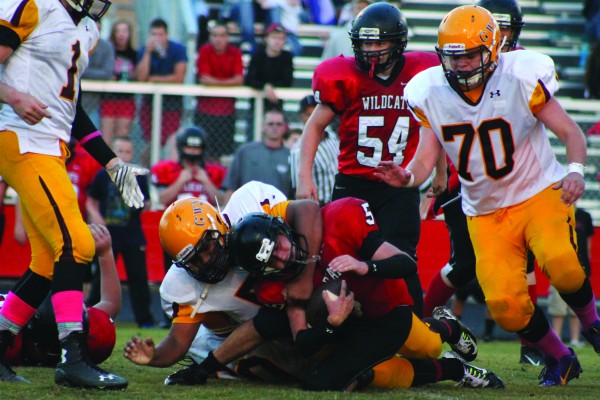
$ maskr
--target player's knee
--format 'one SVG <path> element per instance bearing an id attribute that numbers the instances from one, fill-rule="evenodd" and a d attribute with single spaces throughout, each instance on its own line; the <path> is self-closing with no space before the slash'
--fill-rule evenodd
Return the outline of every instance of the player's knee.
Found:
<path id="1" fill-rule="evenodd" d="M 533 305 L 528 296 L 505 296 L 505 297 L 493 299 L 488 298 L 487 303 L 489 310 L 497 324 L 503 329 L 507 331 L 514 332 L 521 330 L 526 326 L 533 313 Z"/>
<path id="2" fill-rule="evenodd" d="M 556 259 L 548 263 L 546 269 L 552 285 L 561 293 L 570 293 L 574 292 L 580 288 L 585 278 L 585 273 L 578 260 L 571 257 Z"/>
<path id="3" fill-rule="evenodd" d="M 95 254 L 95 243 L 92 234 L 85 224 L 86 229 L 82 229 L 77 232 L 73 234 L 73 255 L 76 262 L 84 264 L 90 263 L 93 259 Z"/>

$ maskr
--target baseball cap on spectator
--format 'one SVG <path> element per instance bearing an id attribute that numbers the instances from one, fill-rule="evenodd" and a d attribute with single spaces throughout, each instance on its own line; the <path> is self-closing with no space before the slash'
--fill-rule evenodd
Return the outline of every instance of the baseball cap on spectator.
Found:
<path id="1" fill-rule="evenodd" d="M 305 112 L 308 107 L 317 105 L 317 103 L 314 96 L 312 95 L 308 95 L 306 96 L 300 100 L 299 107 L 299 112 L 301 113 Z"/>
<path id="2" fill-rule="evenodd" d="M 268 35 L 273 32 L 278 32 L 287 33 L 286 29 L 281 24 L 277 23 L 272 23 L 266 28 L 265 33 L 265 35 Z"/>

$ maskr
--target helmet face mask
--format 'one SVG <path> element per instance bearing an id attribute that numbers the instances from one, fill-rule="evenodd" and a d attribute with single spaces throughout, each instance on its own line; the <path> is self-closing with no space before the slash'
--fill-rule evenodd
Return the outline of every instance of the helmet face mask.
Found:
<path id="1" fill-rule="evenodd" d="M 493 17 L 486 9 L 476 6 L 463 6 L 454 9 L 444 18 L 440 25 L 436 50 L 445 73 L 446 78 L 453 89 L 458 92 L 466 92 L 484 86 L 497 66 L 499 50 L 501 46 L 499 28 Z"/>
<path id="2" fill-rule="evenodd" d="M 362 72 L 368 72 L 372 75 L 384 72 L 394 65 L 396 61 L 400 59 L 406 47 L 408 31 L 406 20 L 396 6 L 385 3 L 374 3 L 363 9 L 356 17 L 349 32 L 357 66 Z M 375 50 L 364 49 L 364 44 L 373 42 L 389 42 L 389 46 Z"/>
<path id="3" fill-rule="evenodd" d="M 513 51 L 516 47 L 522 28 L 525 24 L 523 21 L 523 14 L 517 0 L 480 0 L 475 4 L 486 9 L 491 13 L 496 20 L 502 31 L 502 35 L 506 37 L 504 45 L 502 49 L 503 52 Z M 505 32 L 510 32 L 505 36 Z"/>
<path id="4" fill-rule="evenodd" d="M 95 21 L 99 21 L 107 12 L 111 5 L 111 0 L 66 0 L 69 5 L 74 9 L 74 11 L 80 14 L 82 18 L 87 17 Z"/>
<path id="5" fill-rule="evenodd" d="M 308 261 L 307 239 L 293 230 L 280 218 L 261 213 L 253 213 L 246 216 L 238 223 L 233 228 L 230 239 L 231 252 L 236 264 L 252 274 L 261 276 L 269 279 L 284 280 L 291 280 L 299 274 Z M 281 244 L 282 236 L 289 241 L 289 256 L 282 267 L 273 266 L 278 260 L 272 259 L 274 253 Z"/>
<path id="6" fill-rule="evenodd" d="M 213 206 L 199 198 L 185 198 L 177 201 L 170 205 L 164 213 L 159 224 L 159 239 L 164 250 L 174 261 L 175 265 L 186 270 L 195 280 L 207 283 L 217 283 L 224 279 L 230 267 L 228 252 L 228 229 L 221 216 Z"/>

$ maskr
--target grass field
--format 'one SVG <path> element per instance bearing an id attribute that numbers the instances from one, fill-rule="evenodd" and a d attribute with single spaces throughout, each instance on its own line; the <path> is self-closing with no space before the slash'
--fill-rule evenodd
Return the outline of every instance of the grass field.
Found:
<path id="1" fill-rule="evenodd" d="M 0 383 L 0 399 L 36 399 L 137 399 L 141 400 L 234 399 L 254 400 L 265 399 L 290 400 L 327 399 L 364 399 L 369 398 L 386 399 L 495 399 L 522 399 L 533 397 L 544 399 L 600 399 L 600 359 L 589 346 L 576 350 L 584 371 L 579 380 L 574 380 L 566 387 L 542 388 L 537 386 L 537 376 L 542 368 L 518 365 L 519 344 L 515 341 L 500 341 L 480 344 L 479 356 L 475 364 L 493 370 L 505 381 L 506 390 L 457 388 L 450 382 L 439 383 L 420 388 L 389 390 L 368 389 L 360 393 L 316 393 L 303 391 L 293 386 L 282 386 L 235 381 L 211 380 L 204 386 L 193 387 L 163 386 L 164 378 L 181 366 L 162 369 L 136 366 L 122 356 L 123 344 L 133 335 L 150 336 L 157 342 L 166 334 L 165 330 L 141 330 L 131 324 L 119 324 L 117 332 L 117 344 L 114 355 L 102 365 L 105 369 L 129 378 L 129 386 L 125 391 L 109 392 L 58 387 L 53 383 L 54 369 L 16 367 L 18 373 L 28 378 L 32 385 Z"/>

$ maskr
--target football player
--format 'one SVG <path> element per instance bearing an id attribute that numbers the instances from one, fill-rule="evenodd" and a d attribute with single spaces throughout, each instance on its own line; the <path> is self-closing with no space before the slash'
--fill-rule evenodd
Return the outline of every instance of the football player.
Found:
<path id="1" fill-rule="evenodd" d="M 310 390 L 351 390 L 363 387 L 370 383 L 382 387 L 407 387 L 439 380 L 454 379 L 461 385 L 503 387 L 502 382 L 492 373 L 470 366 L 463 368 L 464 360 L 430 360 L 440 355 L 443 341 L 450 342 L 453 349 L 472 360 L 477 356 L 476 341 L 470 332 L 445 308 L 437 309 L 435 317 L 428 320 L 427 325 L 412 313 L 411 300 L 402 277 L 415 272 L 416 264 L 412 258 L 383 239 L 366 202 L 355 198 L 345 198 L 333 202 L 322 208 L 324 231 L 321 259 L 316 269 L 314 280 L 316 286 L 329 281 L 342 281 L 338 297 L 323 296 L 329 312 L 325 320 L 312 320 L 313 326 L 296 334 L 295 351 L 306 356 L 314 354 L 328 344 L 336 343 L 329 355 L 320 359 L 317 366 L 301 376 L 304 388 Z M 295 278 L 306 257 L 303 243 L 304 239 L 282 221 L 262 213 L 255 213 L 247 216 L 234 227 L 231 237 L 232 254 L 237 264 L 259 277 L 254 289 L 261 302 L 270 307 L 263 307 L 255 318 L 239 327 L 201 364 L 195 368 L 195 379 L 199 378 L 203 369 L 219 369 L 219 361 L 230 361 L 252 346 L 248 339 L 267 340 L 275 338 L 290 330 L 284 313 L 273 306 L 286 304 L 280 293 L 287 280 Z M 377 366 L 371 372 L 371 367 L 393 357 L 396 353 L 422 359 L 414 362 L 394 359 Z M 359 305 L 352 316 L 354 300 Z M 346 294 L 346 285 L 352 290 Z M 439 375 L 431 371 L 440 371 Z"/>
<path id="2" fill-rule="evenodd" d="M 487 305 L 496 322 L 505 330 L 515 332 L 545 354 L 546 365 L 539 378 L 540 386 L 565 385 L 580 374 L 582 368 L 572 348 L 566 347 L 551 328 L 541 308 L 530 300 L 526 279 L 527 249 L 531 249 L 541 269 L 579 318 L 586 338 L 600 354 L 600 323 L 591 286 L 577 259 L 573 203 L 582 196 L 585 184 L 583 176 L 587 144 L 582 131 L 552 96 L 558 87 L 554 64 L 548 56 L 525 50 L 500 54 L 502 40 L 498 24 L 488 10 L 477 6 L 462 6 L 451 11 L 440 24 L 436 49 L 443 63 L 418 75 L 407 85 L 406 94 L 411 108 L 422 123 L 420 142 L 414 159 L 405 169 L 391 161 L 380 163 L 377 175 L 392 185 L 413 187 L 428 178 L 443 148 L 457 169 L 462 187 L 462 208 L 465 213 L 476 260 L 476 274 L 485 295 Z M 566 145 L 569 164 L 567 171 L 555 159 L 546 131 L 546 126 Z"/>
<path id="3" fill-rule="evenodd" d="M 216 347 L 235 326 L 252 318 L 259 308 L 246 272 L 238 268 L 230 267 L 226 250 L 226 235 L 231 227 L 246 214 L 253 212 L 262 212 L 281 217 L 308 237 L 308 252 L 312 255 L 317 254 L 321 239 L 321 214 L 317 202 L 305 200 L 290 201 L 275 187 L 254 180 L 235 191 L 221 214 L 207 202 L 197 198 L 180 199 L 169 206 L 162 217 L 159 226 L 159 236 L 163 247 L 175 264 L 167 273 L 161 285 L 160 292 L 163 309 L 172 317 L 173 323 L 166 337 L 155 346 L 151 338 L 134 337 L 125 347 L 124 356 L 136 364 L 160 367 L 170 366 L 181 360 L 187 353 L 196 362 L 201 362 L 212 348 Z M 202 324 L 205 330 L 197 334 Z M 172 383 L 168 377 L 166 384 Z"/>
<path id="4" fill-rule="evenodd" d="M 355 57 L 340 56 L 324 61 L 315 70 L 312 83 L 315 99 L 319 103 L 304 128 L 301 146 L 296 198 L 319 199 L 312 175 L 312 169 L 317 149 L 322 133 L 336 116 L 340 117 L 339 131 L 340 149 L 338 168 L 331 200 L 346 197 L 364 198 L 371 205 L 374 216 L 387 240 L 394 245 L 414 257 L 419 237 L 420 223 L 419 207 L 420 195 L 417 188 L 395 188 L 379 181 L 372 173 L 380 160 L 390 160 L 405 166 L 412 158 L 418 142 L 418 121 L 411 115 L 404 98 L 404 87 L 416 73 L 440 63 L 434 53 L 414 52 L 405 53 L 408 31 L 407 22 L 398 8 L 382 1 L 365 7 L 356 17 L 349 32 Z M 417 315 L 421 315 L 423 290 L 416 274 L 406 278 Z M 442 172 L 445 181 L 445 168 Z"/>
<path id="5" fill-rule="evenodd" d="M 85 356 L 85 337 L 82 312 L 84 272 L 94 256 L 94 240 L 80 212 L 75 191 L 65 168 L 69 140 L 73 135 L 101 166 L 105 167 L 129 206 L 143 207 L 143 197 L 135 179 L 136 175 L 148 173 L 145 169 L 126 164 L 114 154 L 81 106 L 80 79 L 89 62 L 89 55 L 98 43 L 99 35 L 95 22 L 101 19 L 111 5 L 109 0 L 5 0 L 0 3 L 0 62 L 3 66 L 0 81 L 0 102 L 4 103 L 0 113 L 0 175 L 18 193 L 25 227 L 31 246 L 31 265 L 8 294 L 0 313 L 0 354 L 4 353 L 9 342 L 24 327 L 50 291 L 63 355 L 55 371 L 56 384 L 88 388 L 121 389 L 127 386 L 127 380 L 99 368 Z M 0 380 L 9 381 L 22 380 L 3 362 L 0 366 Z"/>
<path id="6" fill-rule="evenodd" d="M 450 164 L 447 188 L 444 192 L 436 196 L 433 206 L 434 210 L 443 209 L 444 219 L 449 231 L 452 250 L 449 262 L 432 279 L 424 297 L 424 316 L 429 316 L 436 306 L 444 305 L 457 290 L 465 288 L 471 281 L 475 280 L 475 257 L 469 235 L 465 216 L 462 210 L 460 199 L 460 185 L 456 168 Z M 504 42 L 500 52 L 506 52 L 523 48 L 517 46 L 517 41 L 524 23 L 521 9 L 516 0 L 481 0 L 475 4 L 490 11 L 499 25 L 501 37 Z M 521 345 L 519 362 L 538 366 L 544 363 L 543 354 L 521 338 Z M 534 257 L 528 250 L 527 276 L 529 294 L 533 302 L 537 302 L 537 289 L 534 268 Z M 495 322 L 486 317 L 486 330 L 491 331 Z"/>

